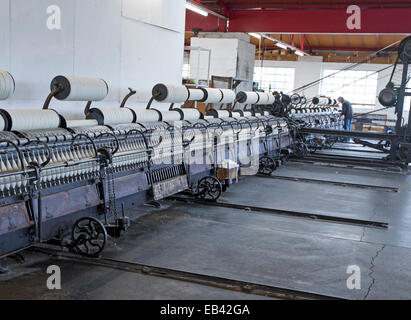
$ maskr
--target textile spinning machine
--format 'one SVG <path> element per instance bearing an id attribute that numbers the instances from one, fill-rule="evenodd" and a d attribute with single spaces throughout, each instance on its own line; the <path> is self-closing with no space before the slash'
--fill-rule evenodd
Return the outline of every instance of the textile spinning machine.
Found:
<path id="1" fill-rule="evenodd" d="M 130 220 L 125 214 L 125 210 L 134 206 L 162 199 L 181 192 L 200 199 L 215 201 L 240 175 L 269 174 L 284 162 L 292 151 L 296 134 L 291 124 L 303 119 L 291 120 L 273 115 L 268 111 L 276 99 L 271 94 L 256 92 L 235 92 L 225 89 L 206 88 L 190 89 L 184 86 L 157 84 L 152 91 L 152 97 L 144 110 L 129 106 L 129 98 L 137 92 L 131 89 L 117 108 L 98 106 L 108 96 L 109 86 L 103 79 L 57 76 L 52 81 L 42 109 L 0 109 L 0 257 L 20 250 L 37 243 L 49 243 L 67 247 L 73 252 L 97 256 L 104 248 L 108 236 L 117 237 L 130 226 Z M 52 108 L 53 99 L 68 102 L 85 102 L 85 120 L 69 120 Z M 12 97 L 15 86 L 14 79 L 8 72 L 0 71 L 0 101 Z M 208 105 L 206 115 L 194 108 L 175 107 L 187 101 L 203 102 Z M 158 104 L 167 104 L 167 110 L 152 108 L 154 100 Z"/>

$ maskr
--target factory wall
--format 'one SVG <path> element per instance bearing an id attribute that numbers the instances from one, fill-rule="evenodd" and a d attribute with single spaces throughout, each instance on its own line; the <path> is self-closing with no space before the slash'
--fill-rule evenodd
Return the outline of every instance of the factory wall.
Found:
<path id="1" fill-rule="evenodd" d="M 137 108 L 143 108 L 150 98 L 151 88 L 158 82 L 180 84 L 183 58 L 185 19 L 185 0 L 29 0 L 0 0 L 0 70 L 7 70 L 14 76 L 16 83 L 16 92 L 10 100 L 0 102 L 0 108 L 41 108 L 45 98 L 49 92 L 51 79 L 58 74 L 104 78 L 108 83 L 111 90 L 105 101 L 96 104 L 108 106 L 118 106 L 130 86 L 138 92 L 130 101 L 130 105 Z M 54 100 L 51 107 L 74 119 L 83 118 L 84 103 L 59 102 Z"/>
<path id="2" fill-rule="evenodd" d="M 277 61 L 267 60 L 263 62 L 263 66 L 270 67 L 268 66 L 277 67 L 290 67 L 295 68 L 295 80 L 294 87 L 297 88 L 317 80 L 321 78 L 323 69 L 342 69 L 351 64 L 345 63 L 332 63 L 317 61 Z M 377 95 L 386 86 L 393 68 L 381 72 L 378 74 Z M 385 64 L 363 64 L 358 66 L 352 70 L 371 71 L 376 71 L 388 66 Z M 308 97 L 313 97 L 321 94 L 319 84 L 300 93 Z M 378 114 L 388 113 L 389 118 L 396 118 L 393 108 L 390 108 L 385 111 L 379 111 Z M 367 112 L 372 109 L 355 107 L 355 112 Z M 375 101 L 377 109 L 382 108 L 378 101 L 377 96 Z M 408 119 L 408 110 L 404 115 L 404 119 Z M 256 66 L 261 66 L 261 61 L 256 61 Z M 409 107 L 409 101 L 405 104 Z M 349 96 L 345 98 L 349 100 Z"/>

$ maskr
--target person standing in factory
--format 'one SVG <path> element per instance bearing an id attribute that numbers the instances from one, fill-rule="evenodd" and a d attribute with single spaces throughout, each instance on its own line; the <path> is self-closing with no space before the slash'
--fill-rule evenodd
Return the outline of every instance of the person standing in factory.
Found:
<path id="1" fill-rule="evenodd" d="M 344 97 L 339 97 L 338 100 L 338 102 L 342 104 L 342 111 L 341 116 L 344 116 L 344 129 L 347 131 L 352 131 L 352 127 L 353 111 L 352 104 L 348 101 L 343 98 Z M 350 138 L 348 136 L 345 140 L 345 142 L 350 142 Z"/>

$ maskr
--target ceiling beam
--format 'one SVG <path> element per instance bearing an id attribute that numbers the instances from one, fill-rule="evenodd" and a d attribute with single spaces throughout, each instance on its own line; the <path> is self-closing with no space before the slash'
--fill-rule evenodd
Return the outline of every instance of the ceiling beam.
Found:
<path id="1" fill-rule="evenodd" d="M 369 1 L 365 3 L 360 3 L 360 1 L 353 2 L 352 0 L 333 1 L 325 0 L 321 2 L 317 1 L 241 1 L 230 1 L 230 6 L 232 10 L 246 10 L 269 9 L 343 9 L 352 4 L 355 4 L 359 6 L 363 9 L 398 8 L 410 8 L 410 3 L 408 0 L 386 1 Z M 216 4 L 216 1 L 200 1 L 211 8 Z"/>
<path id="2" fill-rule="evenodd" d="M 229 32 L 236 32 L 285 33 L 325 33 L 329 34 L 334 33 L 347 33 L 351 34 L 378 33 L 385 34 L 389 33 L 404 34 L 410 34 L 410 27 L 409 18 L 411 15 L 411 6 L 403 9 L 397 9 L 385 8 L 361 10 L 361 24 L 360 29 L 350 30 L 347 26 L 347 20 L 350 14 L 347 14 L 346 7 L 343 9 L 309 10 L 300 9 L 290 10 L 235 10 L 231 6 L 230 15 Z"/>
<path id="3" fill-rule="evenodd" d="M 381 49 L 375 48 L 354 47 L 346 47 L 326 46 L 311 46 L 311 49 L 313 52 L 318 51 L 327 51 L 331 52 L 336 51 L 342 51 L 357 52 L 355 51 L 364 52 L 376 52 L 380 50 Z M 278 47 L 274 46 L 266 46 L 265 50 L 278 50 Z M 384 52 L 396 52 L 395 49 L 391 49 L 393 50 L 387 50 Z"/>
<path id="4" fill-rule="evenodd" d="M 303 37 L 305 41 L 310 52 L 312 51 L 312 47 L 311 44 L 308 39 L 306 35 L 303 35 Z"/>
<path id="5" fill-rule="evenodd" d="M 229 10 L 230 10 L 226 3 L 222 0 L 218 0 L 219 5 L 222 7 L 223 11 L 223 15 L 229 18 L 230 15 Z"/>

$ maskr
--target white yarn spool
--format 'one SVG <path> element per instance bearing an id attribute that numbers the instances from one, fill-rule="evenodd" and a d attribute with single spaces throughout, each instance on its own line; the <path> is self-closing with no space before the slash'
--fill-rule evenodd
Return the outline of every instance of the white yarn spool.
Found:
<path id="1" fill-rule="evenodd" d="M 120 124 L 133 123 L 134 119 L 134 115 L 133 111 L 128 108 L 110 108 L 104 107 L 106 108 L 94 108 L 89 111 L 92 113 L 97 110 L 103 117 L 104 125 L 115 125 Z"/>
<path id="2" fill-rule="evenodd" d="M 89 120 L 70 120 L 66 121 L 67 127 L 68 128 L 72 128 L 87 127 L 98 126 L 98 121 L 93 119 Z"/>
<path id="3" fill-rule="evenodd" d="M 268 102 L 269 98 L 267 93 L 263 92 L 257 92 L 257 93 L 259 97 L 259 99 L 257 103 L 255 104 L 260 105 L 264 105 L 268 104 Z"/>
<path id="4" fill-rule="evenodd" d="M 259 94 L 256 92 L 250 92 L 242 91 L 238 93 L 236 98 L 238 101 L 238 102 L 246 104 L 256 104 L 259 100 Z"/>
<path id="5" fill-rule="evenodd" d="M 226 103 L 231 104 L 229 103 L 234 103 L 236 96 L 235 92 L 233 90 L 227 89 L 219 89 L 221 90 L 223 94 L 223 99 L 219 102 L 222 103 Z"/>
<path id="6" fill-rule="evenodd" d="M 4 119 L 2 115 L 0 115 L 0 131 L 4 131 L 6 129 L 5 126 L 6 124 Z"/>
<path id="7" fill-rule="evenodd" d="M 266 104 L 274 104 L 275 100 L 275 99 L 274 95 L 273 95 L 269 93 L 267 93 L 268 97 L 268 103 Z"/>
<path id="8" fill-rule="evenodd" d="M 169 122 L 175 121 L 179 121 L 181 120 L 181 116 L 180 112 L 176 111 L 161 111 L 162 117 L 162 121 Z"/>
<path id="9" fill-rule="evenodd" d="M 323 105 L 328 104 L 329 100 L 328 98 L 323 98 L 315 97 L 314 99 L 313 97 L 312 103 L 315 105 Z"/>
<path id="10" fill-rule="evenodd" d="M 140 111 L 135 111 L 136 115 L 136 122 L 156 122 L 160 121 L 160 113 L 155 110 L 138 110 Z"/>
<path id="11" fill-rule="evenodd" d="M 230 112 L 226 110 L 217 110 L 218 116 L 218 118 L 229 118 L 230 116 Z"/>
<path id="12" fill-rule="evenodd" d="M 235 118 L 241 118 L 242 117 L 241 113 L 237 111 L 233 111 L 232 113 L 232 117 Z"/>
<path id="13" fill-rule="evenodd" d="M 187 87 L 180 85 L 158 84 L 153 87 L 152 94 L 156 101 L 166 103 L 183 103 L 189 99 L 189 91 Z"/>
<path id="14" fill-rule="evenodd" d="M 252 116 L 252 112 L 246 111 L 244 113 L 244 117 L 251 117 Z"/>
<path id="15" fill-rule="evenodd" d="M 189 89 L 189 96 L 188 100 L 193 101 L 199 101 L 204 99 L 204 95 L 205 95 L 204 91 L 200 89 Z"/>
<path id="16" fill-rule="evenodd" d="M 184 109 L 179 109 L 183 112 L 184 116 L 184 119 L 182 120 L 186 120 L 190 121 L 195 120 L 199 120 L 201 117 L 201 112 L 197 109 L 191 108 L 193 109 L 184 108 L 186 109 L 182 108 Z"/>
<path id="17" fill-rule="evenodd" d="M 5 100 L 9 98 L 14 92 L 15 88 L 15 83 L 13 78 L 9 72 L 3 71 L 0 70 L 0 100 Z"/>
<path id="18" fill-rule="evenodd" d="M 60 127 L 60 118 L 56 111 L 52 110 L 4 110 L 8 115 L 10 121 L 8 131 L 30 130 L 47 129 L 54 129 Z"/>
<path id="19" fill-rule="evenodd" d="M 108 85 L 103 79 L 91 78 L 77 77 L 73 77 L 57 76 L 52 80 L 51 85 L 51 90 L 53 90 L 55 86 L 59 87 L 60 91 L 55 96 L 58 100 L 69 101 L 101 101 L 107 96 L 108 92 Z"/>
<path id="20" fill-rule="evenodd" d="M 203 102 L 207 104 L 208 103 L 219 103 L 221 102 L 223 98 L 223 94 L 221 90 L 220 89 L 210 88 L 202 88 L 207 92 L 207 96 L 206 100 L 202 101 Z"/>

